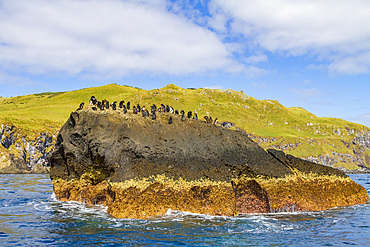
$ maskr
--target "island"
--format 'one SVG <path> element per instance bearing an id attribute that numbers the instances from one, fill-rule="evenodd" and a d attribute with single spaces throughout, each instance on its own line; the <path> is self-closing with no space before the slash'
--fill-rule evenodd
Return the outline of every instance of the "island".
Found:
<path id="1" fill-rule="evenodd" d="M 154 119 L 151 112 L 148 116 L 125 107 L 126 111 L 119 107 L 98 109 L 92 104 L 73 112 L 58 134 L 55 147 L 48 158 L 50 165 L 50 176 L 57 199 L 64 201 L 78 201 L 92 205 L 101 204 L 107 206 L 109 214 L 121 218 L 146 218 L 164 215 L 169 209 L 203 214 L 232 216 L 249 213 L 261 213 L 303 211 L 317 211 L 369 202 L 369 197 L 365 189 L 353 181 L 342 171 L 297 158 L 274 149 L 265 150 L 252 140 L 242 131 L 231 130 L 211 122 L 165 111 L 156 111 Z"/>

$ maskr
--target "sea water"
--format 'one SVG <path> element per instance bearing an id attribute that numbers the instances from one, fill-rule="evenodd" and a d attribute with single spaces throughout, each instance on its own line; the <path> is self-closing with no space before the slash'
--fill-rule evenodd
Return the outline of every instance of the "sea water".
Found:
<path id="1" fill-rule="evenodd" d="M 116 219 L 108 214 L 105 207 L 91 206 L 75 202 L 61 202 L 57 200 L 53 192 L 51 181 L 48 175 L 0 175 L 0 246 L 97 246 L 101 245 L 114 246 L 244 246 L 342 246 L 350 245 L 359 246 L 370 246 L 370 203 L 342 208 L 337 208 L 321 212 L 312 212 L 246 215 L 235 217 L 219 217 L 174 211 L 169 210 L 165 216 L 145 220 L 131 219 Z M 353 180 L 366 188 L 369 194 L 370 188 L 370 175 L 366 174 L 350 175 Z"/>

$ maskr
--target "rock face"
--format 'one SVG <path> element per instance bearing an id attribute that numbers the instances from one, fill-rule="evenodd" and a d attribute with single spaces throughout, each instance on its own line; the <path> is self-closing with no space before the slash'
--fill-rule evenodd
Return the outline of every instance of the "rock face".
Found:
<path id="1" fill-rule="evenodd" d="M 336 176 L 346 178 L 348 177 L 341 171 L 296 158 L 275 150 L 266 151 L 248 138 L 245 133 L 230 130 L 201 121 L 187 118 L 181 122 L 181 116 L 168 113 L 158 113 L 155 120 L 131 112 L 126 114 L 114 110 L 94 111 L 89 106 L 85 109 L 71 113 L 70 117 L 60 131 L 54 151 L 49 155 L 50 174 L 57 197 L 62 200 L 79 200 L 88 191 L 94 191 L 95 186 L 99 187 L 100 194 L 93 200 L 91 193 L 84 201 L 94 202 L 98 201 L 108 206 L 108 212 L 118 217 L 126 217 L 143 218 L 163 214 L 169 209 L 223 215 L 231 215 L 241 213 L 254 213 L 271 212 L 271 207 L 268 194 L 253 178 L 261 176 L 272 179 L 282 179 L 297 172 Z M 184 181 L 180 187 L 166 186 L 166 183 L 155 182 L 141 190 L 135 184 L 120 188 L 119 183 L 160 175 L 176 180 Z M 193 185 L 191 181 L 209 181 L 210 184 Z M 106 196 L 101 196 L 101 191 L 110 191 Z M 173 120 L 172 124 L 167 123 L 170 116 Z M 151 203 L 150 208 L 144 203 Z M 105 200 L 100 198 L 110 198 Z"/>
<path id="2" fill-rule="evenodd" d="M 173 123 L 168 125 L 169 113 L 163 113 L 154 120 L 150 118 L 144 118 L 140 115 L 116 113 L 111 110 L 103 113 L 86 110 L 71 113 L 70 117 L 59 133 L 54 151 L 50 157 L 51 169 L 50 174 L 51 178 L 57 177 L 65 179 L 79 178 L 88 167 L 98 168 L 103 167 L 108 178 L 113 182 L 119 182 L 138 177 L 145 177 L 157 174 L 164 174 L 169 177 L 189 179 L 195 179 L 206 178 L 216 180 L 229 181 L 242 175 L 253 177 L 259 175 L 270 177 L 283 177 L 289 174 L 293 174 L 287 162 L 278 159 L 260 147 L 243 133 L 229 130 L 197 120 L 187 119 L 182 123 L 179 116 L 172 115 Z M 345 176 L 345 174 L 335 169 L 305 161 L 310 164 L 310 171 Z M 304 166 L 296 168 L 304 171 Z M 300 160 L 295 159 L 293 163 Z"/>
<path id="3" fill-rule="evenodd" d="M 50 153 L 55 142 L 55 136 L 48 133 L 41 133 L 33 140 L 29 140 L 21 130 L 12 125 L 0 125 L 0 173 L 18 173 L 22 174 L 33 173 L 49 173 L 49 166 L 47 159 L 48 154 Z"/>

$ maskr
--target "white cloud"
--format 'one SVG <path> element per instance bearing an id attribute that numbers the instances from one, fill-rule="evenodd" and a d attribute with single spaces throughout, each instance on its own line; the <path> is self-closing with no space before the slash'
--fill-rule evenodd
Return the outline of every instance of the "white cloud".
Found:
<path id="1" fill-rule="evenodd" d="M 0 1 L 0 67 L 7 70 L 20 71 L 37 74 L 51 74 L 60 73 L 70 75 L 81 75 L 111 78 L 137 73 L 172 74 L 179 75 L 193 73 L 201 73 L 214 70 L 233 71 L 240 71 L 245 70 L 243 66 L 235 62 L 230 51 L 219 39 L 215 33 L 196 25 L 184 17 L 170 13 L 166 9 L 166 2 L 161 0 L 153 1 L 129 1 L 108 0 L 104 1 L 92 0 L 88 1 L 76 0 L 56 1 L 38 0 L 30 1 L 26 0 Z"/>
<path id="2" fill-rule="evenodd" d="M 290 89 L 290 92 L 294 93 L 300 98 L 304 100 L 305 100 L 319 96 L 322 94 L 321 91 L 316 88 L 305 89 L 301 89 L 293 88 L 294 89 Z"/>
<path id="3" fill-rule="evenodd" d="M 318 0 L 303 0 L 299 1 L 281 0 L 262 0 L 258 1 L 250 0 L 213 0 L 210 9 L 216 15 L 217 21 L 221 12 L 225 17 L 225 23 L 230 22 L 229 28 L 231 33 L 242 34 L 247 42 L 256 49 L 262 48 L 272 52 L 282 52 L 288 55 L 296 56 L 309 54 L 317 57 L 320 61 L 324 60 L 330 63 L 329 72 L 349 74 L 368 73 L 370 66 L 370 0 L 328 0 L 324 1 Z"/>
<path id="4" fill-rule="evenodd" d="M 263 62 L 267 62 L 268 60 L 267 55 L 266 55 L 262 53 L 257 53 L 259 54 L 248 56 L 250 57 L 245 58 L 245 62 L 249 64 L 255 64 Z"/>
<path id="5" fill-rule="evenodd" d="M 352 122 L 353 122 L 364 125 L 370 128 L 370 113 L 366 114 L 362 114 L 358 116 L 355 118 L 348 118 L 345 120 Z"/>
<path id="6" fill-rule="evenodd" d="M 31 79 L 26 77 L 20 76 L 11 75 L 5 72 L 1 71 L 0 72 L 0 85 L 11 86 L 16 86 L 20 87 L 22 86 L 43 85 L 41 82 L 35 81 Z"/>
<path id="7" fill-rule="evenodd" d="M 203 87 L 201 88 L 208 89 L 225 89 L 223 86 L 219 85 L 212 85 Z"/>
<path id="8" fill-rule="evenodd" d="M 251 85 L 256 88 L 264 89 L 267 88 L 267 84 L 265 83 L 260 83 L 252 82 Z"/>

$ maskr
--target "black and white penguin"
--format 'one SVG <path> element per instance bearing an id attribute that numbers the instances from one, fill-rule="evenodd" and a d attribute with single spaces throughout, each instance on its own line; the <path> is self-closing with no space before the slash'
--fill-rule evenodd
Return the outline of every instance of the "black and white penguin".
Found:
<path id="1" fill-rule="evenodd" d="M 146 108 L 145 113 L 146 111 L 146 116 L 148 116 L 149 118 L 150 115 L 148 110 Z"/>
<path id="2" fill-rule="evenodd" d="M 169 124 L 172 124 L 172 117 L 170 117 L 168 121 Z"/>
<path id="3" fill-rule="evenodd" d="M 105 101 L 105 108 L 108 109 L 109 109 L 109 101 Z"/>
<path id="4" fill-rule="evenodd" d="M 136 114 L 137 114 L 137 110 L 135 106 L 133 106 L 133 113 Z"/>
<path id="5" fill-rule="evenodd" d="M 215 125 L 216 125 L 217 119 L 218 118 L 216 118 L 213 123 Z"/>
<path id="6" fill-rule="evenodd" d="M 115 110 L 116 110 L 116 101 L 114 101 L 111 106 L 112 106 L 112 109 Z"/>
<path id="7" fill-rule="evenodd" d="M 106 100 L 104 100 L 106 99 L 102 100 L 102 106 L 104 110 L 106 104 Z"/>
<path id="8" fill-rule="evenodd" d="M 146 112 L 144 111 L 142 111 L 142 116 L 145 117 L 146 117 Z"/>
<path id="9" fill-rule="evenodd" d="M 98 104 L 97 103 L 97 98 L 96 100 L 95 96 L 91 96 L 89 103 L 89 104 L 94 105 Z"/>
<path id="10" fill-rule="evenodd" d="M 166 112 L 170 112 L 170 108 L 168 104 L 166 107 Z"/>
<path id="11" fill-rule="evenodd" d="M 209 119 L 208 116 L 204 116 L 204 118 L 206 121 L 206 123 L 209 123 Z"/>
<path id="12" fill-rule="evenodd" d="M 199 120 L 198 119 L 197 113 L 194 113 L 193 119 L 195 120 Z"/>
<path id="13" fill-rule="evenodd" d="M 185 113 L 182 113 L 181 117 L 181 121 L 185 121 Z"/>
<path id="14" fill-rule="evenodd" d="M 92 110 L 96 111 L 97 109 L 98 108 L 94 106 L 93 105 Z"/>
<path id="15" fill-rule="evenodd" d="M 130 108 L 130 102 L 127 102 L 127 110 L 131 109 Z"/>
<path id="16" fill-rule="evenodd" d="M 179 111 L 177 110 L 175 110 L 175 114 L 178 115 L 179 113 Z"/>
<path id="17" fill-rule="evenodd" d="M 154 103 L 151 107 L 151 111 L 152 113 L 156 111 L 157 109 L 155 104 Z"/>
<path id="18" fill-rule="evenodd" d="M 141 108 L 139 104 L 138 103 L 136 108 L 138 113 L 139 112 L 141 111 Z"/>
<path id="19" fill-rule="evenodd" d="M 84 106 L 84 102 L 83 102 L 78 106 L 80 107 L 76 110 L 79 111 L 77 110 L 82 110 Z"/>
<path id="20" fill-rule="evenodd" d="M 124 100 L 123 100 L 119 102 L 119 108 L 123 108 L 124 104 Z"/>
<path id="21" fill-rule="evenodd" d="M 209 123 L 212 123 L 213 122 L 212 117 L 209 117 Z"/>
<path id="22" fill-rule="evenodd" d="M 172 106 L 169 107 L 169 111 L 172 115 L 174 112 L 174 110 Z"/>
<path id="23" fill-rule="evenodd" d="M 97 104 L 97 108 L 99 108 L 100 110 L 102 103 L 101 105 L 101 101 L 98 101 Z"/>
<path id="24" fill-rule="evenodd" d="M 127 112 L 126 106 L 124 104 L 122 108 L 123 108 L 123 113 L 126 114 Z"/>
<path id="25" fill-rule="evenodd" d="M 183 114 L 186 112 L 183 110 L 181 110 L 180 113 Z"/>
<path id="26" fill-rule="evenodd" d="M 152 120 L 155 120 L 156 118 L 156 114 L 154 110 L 152 113 Z"/>
<path id="27" fill-rule="evenodd" d="M 192 111 L 190 111 L 187 113 L 187 117 L 190 118 L 192 117 Z"/>
<path id="28" fill-rule="evenodd" d="M 165 108 L 164 104 L 161 104 L 161 106 L 162 110 L 160 111 L 165 112 Z"/>

